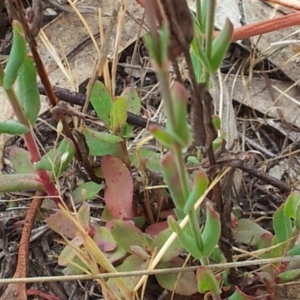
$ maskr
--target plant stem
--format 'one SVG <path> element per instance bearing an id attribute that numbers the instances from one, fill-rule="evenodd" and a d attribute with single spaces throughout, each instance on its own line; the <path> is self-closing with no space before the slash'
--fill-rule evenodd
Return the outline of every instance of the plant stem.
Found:
<path id="1" fill-rule="evenodd" d="M 234 31 L 232 42 L 239 41 L 237 40 L 247 39 L 251 37 L 271 32 L 286 28 L 288 28 L 300 24 L 300 12 L 299 12 L 291 14 L 269 20 L 258 22 L 254 24 L 246 25 L 236 29 Z"/>
<path id="2" fill-rule="evenodd" d="M 185 199 L 187 199 L 189 195 L 189 188 L 187 176 L 187 173 L 185 169 L 185 165 L 181 149 L 178 147 L 173 151 L 176 163 L 177 170 L 180 178 L 180 181 L 184 195 Z M 196 212 L 192 209 L 189 213 L 189 223 L 194 237 L 196 242 L 197 248 L 202 251 L 203 251 L 203 243 L 202 241 L 200 232 L 198 219 L 196 215 Z M 207 261 L 203 258 L 202 260 L 201 258 L 201 263 L 203 263 L 207 266 Z"/>
<path id="3" fill-rule="evenodd" d="M 168 76 L 168 72 L 165 68 L 160 68 L 157 73 L 158 79 L 160 85 L 162 97 L 164 102 L 164 108 L 167 119 L 168 124 L 170 124 L 172 132 L 173 131 L 175 130 L 175 117 L 173 108 L 171 95 L 169 85 Z"/>
<path id="4" fill-rule="evenodd" d="M 168 74 L 165 70 L 161 69 L 158 73 L 159 81 L 164 101 L 166 114 L 170 118 L 168 121 L 172 130 L 175 128 L 175 117 L 173 111 L 173 106 L 172 99 L 168 82 L 167 78 Z M 179 180 L 185 199 L 187 199 L 190 191 L 188 183 L 187 173 L 185 168 L 185 164 L 183 159 L 182 150 L 178 145 L 172 151 L 174 154 L 176 164 L 176 168 L 179 175 Z M 189 214 L 189 221 L 193 235 L 196 241 L 197 247 L 198 249 L 203 250 L 203 243 L 201 237 L 198 220 L 196 214 L 196 213 L 193 209 Z M 202 264 L 208 264 L 207 258 L 200 259 Z"/>

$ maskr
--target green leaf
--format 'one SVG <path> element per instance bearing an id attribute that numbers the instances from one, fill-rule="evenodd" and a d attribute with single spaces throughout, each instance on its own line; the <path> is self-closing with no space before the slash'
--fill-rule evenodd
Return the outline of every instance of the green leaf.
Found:
<path id="1" fill-rule="evenodd" d="M 14 20 L 13 21 L 13 38 L 12 47 L 9 56 L 7 64 L 5 70 L 5 74 L 3 80 L 3 89 L 7 89 L 11 88 L 15 81 L 18 75 L 18 71 L 25 59 L 27 50 L 26 43 L 22 26 L 18 21 Z"/>
<path id="2" fill-rule="evenodd" d="M 211 56 L 211 50 L 212 44 L 211 46 L 213 35 L 214 25 L 214 21 L 216 4 L 216 0 L 202 0 L 201 2 L 202 14 L 204 13 L 206 16 L 205 24 L 201 19 L 202 24 L 205 25 L 205 35 L 206 39 L 205 44 L 205 51 L 209 59 Z"/>
<path id="3" fill-rule="evenodd" d="M 275 232 L 275 234 L 277 238 L 278 243 L 284 242 L 288 240 L 291 237 L 292 233 L 292 224 L 290 218 L 286 216 L 284 207 L 283 203 L 276 211 L 274 214 L 273 219 L 273 228 Z"/>
<path id="4" fill-rule="evenodd" d="M 178 273 L 160 274 L 155 275 L 156 278 L 160 286 L 167 290 L 168 290 L 182 296 L 191 296 L 197 293 L 197 283 L 196 279 L 195 272 L 189 271 L 191 272 L 186 272 L 179 274 Z M 169 269 L 177 267 L 183 267 L 185 263 L 183 259 L 179 257 L 176 257 L 169 261 L 161 262 L 157 265 L 157 269 Z M 178 297 L 177 295 L 174 299 Z"/>
<path id="5" fill-rule="evenodd" d="M 90 129 L 92 128 L 85 127 L 82 131 L 86 139 L 87 144 L 89 148 L 89 151 L 90 155 L 95 156 L 100 156 L 111 155 L 119 158 L 122 159 L 122 152 L 121 143 L 123 140 L 122 138 L 105 132 L 101 132 Z"/>
<path id="6" fill-rule="evenodd" d="M 194 25 L 194 30 L 195 30 L 194 34 L 194 38 L 191 44 L 192 56 L 191 55 L 193 66 L 194 68 L 196 73 L 197 83 L 198 83 L 202 82 L 201 77 L 203 73 L 203 66 L 210 72 L 212 72 L 211 66 L 209 61 L 204 50 L 201 45 L 198 44 L 199 38 L 201 39 L 202 34 L 199 27 L 195 26 Z"/>
<path id="7" fill-rule="evenodd" d="M 89 266 L 88 266 L 78 257 L 76 253 L 77 253 L 75 249 L 69 246 L 66 246 L 61 253 L 59 258 L 60 258 L 61 262 L 63 259 L 67 259 L 71 262 L 68 263 L 66 268 L 62 270 L 63 274 L 67 276 L 70 275 L 79 275 L 84 274 L 89 272 Z M 74 257 L 71 261 L 69 260 L 73 255 Z"/>
<path id="8" fill-rule="evenodd" d="M 260 238 L 257 246 L 259 250 L 265 249 L 270 247 L 272 245 L 272 241 L 274 237 L 273 236 L 271 233 L 267 232 L 265 233 L 263 233 Z M 268 252 L 262 251 L 261 250 L 261 254 L 258 256 L 262 259 L 265 259 L 270 258 L 271 254 L 270 255 L 271 251 L 266 251 Z"/>
<path id="9" fill-rule="evenodd" d="M 209 257 L 215 248 L 218 243 L 220 237 L 221 229 L 220 215 L 213 209 L 213 207 L 210 202 L 206 202 L 206 220 L 204 229 L 202 233 L 203 249 L 203 254 L 207 257 Z"/>
<path id="10" fill-rule="evenodd" d="M 173 104 L 174 109 L 175 125 L 175 130 L 176 134 L 182 142 L 181 146 L 184 148 L 188 146 L 191 140 L 191 133 L 188 127 L 187 108 L 187 104 L 188 96 L 187 92 L 185 88 L 182 84 L 177 81 L 175 81 L 172 86 L 171 89 L 171 96 Z"/>
<path id="11" fill-rule="evenodd" d="M 195 37 L 191 44 L 191 46 L 192 50 L 190 56 L 191 54 L 191 59 L 193 67 L 194 70 L 197 83 L 200 83 L 201 81 L 201 77 L 203 73 L 203 69 L 202 65 L 203 63 L 201 59 L 200 59 L 198 54 L 195 53 L 196 50 L 194 50 L 193 45 L 195 45 Z"/>
<path id="12" fill-rule="evenodd" d="M 221 248 L 215 248 L 211 255 L 210 256 L 211 259 L 216 263 L 222 263 L 226 262 L 226 259 L 224 255 L 220 249 Z"/>
<path id="13" fill-rule="evenodd" d="M 231 22 L 230 22 L 227 18 L 224 26 L 217 36 L 213 41 L 212 46 L 212 55 L 210 61 L 211 68 L 213 72 L 217 71 L 222 63 L 223 60 L 226 54 L 230 44 L 232 40 L 233 32 L 233 26 Z"/>
<path id="14" fill-rule="evenodd" d="M 229 297 L 229 300 L 253 300 L 254 298 L 253 296 L 247 295 L 239 289 L 240 288 L 236 286 L 235 288 L 235 292 Z"/>
<path id="15" fill-rule="evenodd" d="M 192 190 L 189 195 L 184 207 L 184 212 L 187 214 L 192 210 L 194 205 L 205 192 L 207 189 L 209 182 L 208 178 L 205 172 L 199 170 L 194 173 L 194 184 Z"/>
<path id="16" fill-rule="evenodd" d="M 217 115 L 213 115 L 212 118 L 212 122 L 216 130 L 221 130 L 221 120 L 219 116 Z"/>
<path id="17" fill-rule="evenodd" d="M 158 32 L 158 38 L 157 40 L 153 38 L 150 34 L 146 34 L 144 37 L 144 42 L 153 59 L 159 68 L 162 68 L 165 63 L 166 63 L 167 59 L 167 53 L 169 38 L 169 32 L 168 28 L 166 24 L 163 24 L 159 31 Z"/>
<path id="18" fill-rule="evenodd" d="M 82 184 L 74 190 L 72 191 L 71 196 L 72 199 L 75 204 L 78 204 L 91 199 L 95 197 L 100 191 L 104 189 L 104 184 L 98 184 L 94 182 L 87 182 Z"/>
<path id="19" fill-rule="evenodd" d="M 272 258 L 279 257 L 283 256 L 287 249 L 285 244 L 279 245 L 278 246 L 279 242 L 277 236 L 275 235 L 272 240 L 271 246 L 275 246 L 277 247 L 273 247 L 271 251 L 271 255 L 270 255 Z M 277 263 L 278 266 L 281 263 Z M 276 263 L 273 265 L 276 266 Z"/>
<path id="20" fill-rule="evenodd" d="M 219 149 L 220 149 L 220 148 L 223 144 L 223 140 L 224 140 L 226 136 L 226 132 L 224 132 L 220 134 L 213 142 L 213 151 L 215 151 Z"/>
<path id="21" fill-rule="evenodd" d="M 161 161 L 161 166 L 164 179 L 165 183 L 166 183 L 171 195 L 173 201 L 177 209 L 183 210 L 184 209 L 185 201 L 184 191 L 182 190 L 182 186 L 180 181 L 180 177 L 178 171 L 176 167 L 176 164 L 174 156 L 171 152 L 167 152 L 163 157 Z"/>
<path id="22" fill-rule="evenodd" d="M 102 252 L 111 252 L 117 249 L 118 245 L 117 243 L 112 236 L 110 228 L 102 226 L 100 226 L 95 228 L 95 234 L 93 238 L 93 239 L 96 243 Z M 124 255 L 126 254 L 125 250 L 124 252 L 123 251 Z"/>
<path id="23" fill-rule="evenodd" d="M 173 231 L 177 233 L 179 240 L 181 244 L 194 258 L 199 259 L 203 257 L 203 255 L 199 249 L 197 248 L 195 238 L 190 235 L 187 231 L 188 227 L 183 229 L 177 223 L 173 217 L 169 216 L 168 218 L 168 222 L 169 226 Z"/>
<path id="24" fill-rule="evenodd" d="M 4 122 L 0 122 L 0 134 L 5 133 L 15 135 L 21 134 L 25 134 L 29 132 L 30 130 L 28 127 L 13 120 L 8 120 Z"/>
<path id="25" fill-rule="evenodd" d="M 83 203 L 80 207 L 77 213 L 78 219 L 83 228 L 87 231 L 90 227 L 90 207 L 87 203 Z"/>
<path id="26" fill-rule="evenodd" d="M 17 93 L 19 102 L 23 108 L 26 115 L 31 124 L 34 124 L 37 120 L 40 109 L 41 104 L 40 103 L 40 98 L 37 81 L 36 70 L 33 59 L 30 57 L 26 57 L 23 63 L 19 69 L 18 74 L 17 80 L 18 88 Z"/>
<path id="27" fill-rule="evenodd" d="M 118 245 L 125 249 L 128 253 L 130 253 L 134 254 L 131 247 L 134 246 L 138 246 L 144 249 L 145 250 L 149 251 L 151 248 L 149 241 L 146 235 L 142 232 L 134 225 L 132 223 L 121 220 L 112 220 L 111 232 Z"/>
<path id="28" fill-rule="evenodd" d="M 300 230 L 300 212 L 299 208 L 296 212 L 294 224 L 297 229 Z"/>
<path id="29" fill-rule="evenodd" d="M 300 269 L 292 269 L 294 270 L 290 270 L 279 273 L 276 277 L 280 279 L 280 283 L 284 283 L 293 281 L 299 278 L 300 274 Z"/>
<path id="30" fill-rule="evenodd" d="M 16 173 L 21 174 L 26 174 L 30 173 L 35 174 L 36 172 L 33 164 L 31 161 L 31 157 L 29 152 L 22 148 L 18 147 L 12 147 L 9 153 L 9 156 L 12 166 L 16 172 Z"/>
<path id="31" fill-rule="evenodd" d="M 221 292 L 218 281 L 216 279 L 211 270 L 203 266 L 201 266 L 197 269 L 196 276 L 197 281 L 198 285 L 198 290 L 199 292 L 205 294 L 203 293 L 210 292 L 216 294 L 220 294 Z"/>
<path id="32" fill-rule="evenodd" d="M 137 256 L 131 255 L 127 257 L 126 257 L 122 263 L 116 267 L 117 271 L 120 272 L 128 272 L 133 270 L 137 271 L 140 270 L 144 270 L 147 268 L 148 262 Z M 124 294 L 120 291 L 118 282 L 116 282 L 116 278 L 112 278 L 108 279 L 107 284 L 108 288 L 115 294 L 114 299 L 124 299 Z M 139 276 L 131 276 L 123 277 L 124 282 L 129 290 L 132 291 L 140 279 L 141 275 Z"/>
<path id="33" fill-rule="evenodd" d="M 208 14 L 208 10 L 209 0 L 208 1 L 206 0 L 202 0 L 201 3 L 201 19 L 199 20 L 199 24 L 201 20 L 201 25 L 202 25 L 200 29 L 200 27 L 198 24 L 200 30 L 202 27 L 202 30 L 203 34 L 205 34 L 206 29 L 207 19 L 209 18 Z"/>
<path id="34" fill-rule="evenodd" d="M 35 174 L 6 174 L 4 175 L 0 175 L 0 192 L 9 192 L 24 191 L 35 190 L 42 191 L 45 189 L 40 181 L 39 176 Z"/>
<path id="35" fill-rule="evenodd" d="M 111 121 L 110 118 L 112 103 L 113 102 L 111 96 L 102 82 L 98 81 L 96 81 L 92 89 L 91 97 L 90 100 L 98 116 L 105 124 L 107 128 L 110 128 Z"/>
<path id="36" fill-rule="evenodd" d="M 122 98 L 124 98 L 127 104 L 127 111 L 128 111 L 137 115 L 141 114 L 140 113 L 141 107 L 141 100 L 135 88 L 131 87 L 126 87 L 123 91 L 121 95 Z"/>
<path id="37" fill-rule="evenodd" d="M 174 258 L 179 256 L 182 252 L 183 248 L 178 238 L 176 238 L 174 242 L 170 245 L 164 254 L 160 261 L 165 262 L 169 261 Z M 168 228 L 158 233 L 160 234 L 155 236 L 151 245 L 153 250 L 156 248 L 158 252 L 162 247 L 163 247 L 167 239 L 168 239 L 172 232 L 170 228 Z"/>
<path id="38" fill-rule="evenodd" d="M 40 169 L 44 169 L 48 171 L 52 171 L 53 172 L 53 176 L 56 178 L 66 169 L 70 162 L 73 158 L 75 154 L 75 149 L 73 144 L 71 140 L 67 138 L 64 138 L 61 142 L 57 149 L 51 149 L 48 153 L 43 156 L 39 162 L 37 162 L 35 166 L 36 170 Z M 64 158 L 63 160 L 61 159 Z"/>
<path id="39" fill-rule="evenodd" d="M 237 242 L 253 246 L 256 246 L 259 242 L 262 234 L 266 233 L 270 233 L 268 231 L 264 229 L 254 221 L 250 219 L 244 219 L 242 218 L 238 220 L 238 224 L 237 225 L 233 230 L 233 234 L 234 238 Z"/>
<path id="40" fill-rule="evenodd" d="M 160 127 L 157 125 L 150 125 L 149 128 L 150 131 L 157 140 L 165 147 L 170 150 L 175 149 L 173 148 L 178 146 L 178 145 L 183 148 L 185 147 L 185 144 L 176 133 L 173 132 L 169 129 L 164 129 Z"/>
<path id="41" fill-rule="evenodd" d="M 284 212 L 287 217 L 291 218 L 296 219 L 297 211 L 299 211 L 300 201 L 300 193 L 296 191 L 290 194 L 287 199 L 284 206 Z"/>
<path id="42" fill-rule="evenodd" d="M 120 133 L 122 128 L 126 123 L 127 117 L 127 105 L 126 100 L 122 97 L 117 97 L 113 102 L 111 112 L 111 130 L 115 133 Z"/>
<path id="43" fill-rule="evenodd" d="M 131 251 L 133 254 L 134 255 L 139 257 L 145 260 L 147 260 L 151 258 L 151 257 L 146 250 L 145 251 L 142 247 L 134 245 L 132 246 L 131 247 Z"/>
<path id="44" fill-rule="evenodd" d="M 287 252 L 287 256 L 289 256 L 300 255 L 300 243 L 299 243 L 297 244 L 293 247 L 293 248 L 288 251 Z"/>
<path id="45" fill-rule="evenodd" d="M 140 169 L 141 165 L 146 167 L 149 170 L 155 172 L 161 172 L 160 162 L 161 156 L 161 154 L 152 150 L 146 149 L 147 148 L 142 148 L 138 150 L 138 152 L 139 153 L 135 152 L 130 155 L 130 159 L 131 161 L 137 169 Z"/>

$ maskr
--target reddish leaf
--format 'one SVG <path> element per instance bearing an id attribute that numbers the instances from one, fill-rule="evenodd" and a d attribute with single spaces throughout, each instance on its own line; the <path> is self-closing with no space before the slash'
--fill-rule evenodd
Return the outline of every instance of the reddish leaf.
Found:
<path id="1" fill-rule="evenodd" d="M 116 158 L 112 156 L 105 156 L 102 160 L 102 170 L 106 183 L 104 195 L 104 199 L 107 207 L 110 212 L 114 218 L 123 219 L 132 219 L 135 215 L 133 203 L 133 182 L 132 177 L 129 171 L 123 162 Z"/>
<path id="2" fill-rule="evenodd" d="M 145 232 L 150 235 L 155 236 L 161 232 L 162 231 L 168 228 L 168 224 L 167 221 L 161 221 L 163 222 L 159 222 L 149 225 L 145 230 Z"/>
<path id="3" fill-rule="evenodd" d="M 72 221 L 65 216 L 62 212 L 63 211 L 58 211 L 45 220 L 47 224 L 52 230 L 61 235 L 63 235 L 67 238 L 71 239 L 75 238 L 76 234 L 76 229 Z"/>

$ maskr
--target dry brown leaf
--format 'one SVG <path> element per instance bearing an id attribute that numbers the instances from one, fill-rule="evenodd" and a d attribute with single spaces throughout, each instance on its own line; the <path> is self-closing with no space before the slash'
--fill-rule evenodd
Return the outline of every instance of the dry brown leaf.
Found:
<path id="1" fill-rule="evenodd" d="M 299 59 L 299 54 L 295 54 L 292 50 L 291 45 L 277 46 L 271 46 L 270 43 L 282 41 L 287 39 L 292 40 L 297 40 L 299 37 L 299 33 L 296 31 L 300 29 L 300 26 L 295 26 L 295 27 L 284 29 L 270 33 L 262 35 L 261 37 L 255 37 L 251 38 L 252 45 L 257 45 L 258 54 L 260 53 L 270 60 L 273 64 L 280 68 L 286 75 L 296 82 L 299 80 L 299 67 L 296 63 L 297 56 Z M 243 2 L 243 6 L 246 24 L 252 24 L 263 20 L 267 20 L 273 18 L 277 16 L 281 16 L 284 14 L 277 12 L 272 8 L 266 4 L 261 1 L 253 0 L 248 0 Z"/>
<path id="2" fill-rule="evenodd" d="M 238 77 L 233 85 L 235 78 L 230 75 L 228 84 L 232 90 L 233 98 L 237 101 L 262 113 L 263 114 L 278 120 L 280 118 L 278 112 L 280 109 L 285 121 L 294 126 L 300 128 L 300 110 L 299 108 L 300 104 L 297 100 L 300 91 L 297 85 L 285 93 L 283 92 L 290 88 L 291 83 L 277 80 L 270 80 L 273 86 L 274 96 L 278 99 L 276 103 L 272 102 L 266 81 L 260 77 L 253 77 L 250 83 L 247 81 L 247 77 L 244 81 L 242 77 Z M 296 139 L 298 134 L 292 134 L 292 133 L 288 136 L 292 139 Z M 279 120 L 278 125 L 285 134 L 284 128 Z M 275 122 L 273 123 L 269 122 L 269 125 L 278 129 Z"/>

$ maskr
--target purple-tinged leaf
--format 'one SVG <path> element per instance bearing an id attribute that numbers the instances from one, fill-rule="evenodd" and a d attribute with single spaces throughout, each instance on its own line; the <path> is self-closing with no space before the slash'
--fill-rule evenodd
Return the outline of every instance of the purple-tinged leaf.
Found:
<path id="1" fill-rule="evenodd" d="M 114 251 L 117 247 L 117 243 L 113 237 L 111 233 L 110 229 L 106 228 L 107 227 L 100 226 L 95 229 L 95 234 L 93 238 L 93 239 L 98 246 L 101 251 L 106 252 L 110 252 Z"/>
<path id="2" fill-rule="evenodd" d="M 121 219 L 133 219 L 135 215 L 135 211 L 133 203 L 133 180 L 131 175 L 124 163 L 117 158 L 112 156 L 105 156 L 102 160 L 102 170 L 105 180 L 106 185 L 104 195 L 104 200 L 108 209 L 114 218 Z"/>
<path id="3" fill-rule="evenodd" d="M 69 239 L 74 239 L 77 231 L 75 226 L 73 222 L 68 218 L 67 218 L 63 212 L 59 210 L 46 219 L 46 223 L 49 227 L 52 230 L 60 235 L 65 237 Z"/>

